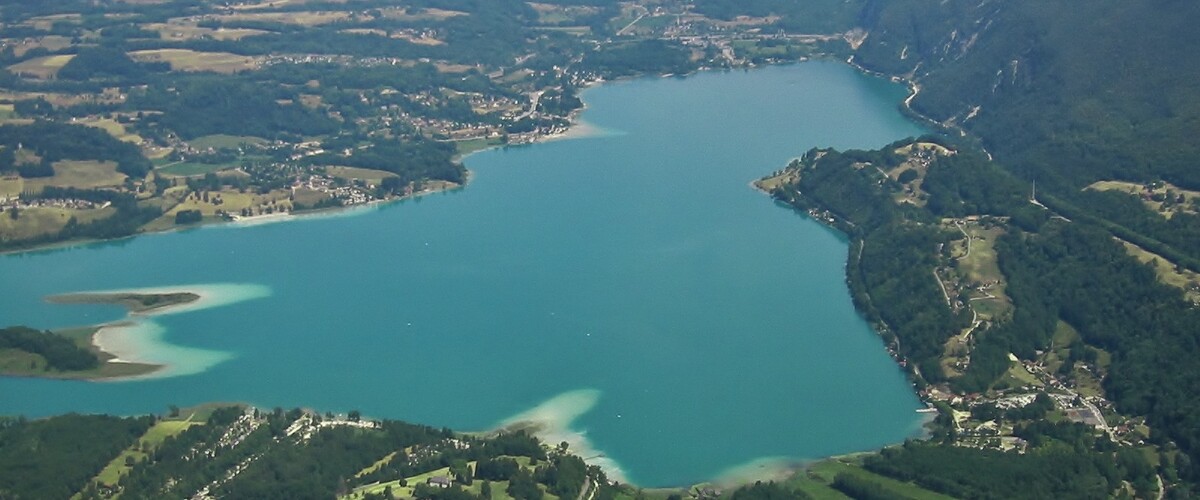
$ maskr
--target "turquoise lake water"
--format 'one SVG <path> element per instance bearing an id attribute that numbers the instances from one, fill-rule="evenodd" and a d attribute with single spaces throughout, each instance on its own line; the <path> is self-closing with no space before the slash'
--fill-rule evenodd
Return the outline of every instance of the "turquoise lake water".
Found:
<path id="1" fill-rule="evenodd" d="M 149 318 L 141 328 L 178 347 L 157 354 L 182 357 L 175 377 L 102 383 L 0 378 L 0 413 L 38 416 L 71 411 L 134 414 L 211 401 L 241 401 L 265 407 L 301 407 L 401 419 L 464 430 L 483 430 L 551 399 L 582 415 L 568 426 L 624 471 L 626 479 L 648 487 L 698 482 L 767 456 L 806 459 L 875 448 L 919 433 L 918 400 L 878 338 L 854 310 L 843 278 L 847 247 L 843 236 L 772 201 L 747 185 L 813 147 L 874 148 L 923 131 L 896 110 L 905 89 L 830 61 L 787 66 L 608 84 L 586 91 L 584 120 L 605 131 L 601 136 L 483 152 L 466 159 L 474 180 L 460 191 L 345 213 L 249 227 L 215 226 L 113 242 L 0 257 L 0 323 L 52 328 L 119 320 L 125 313 L 114 306 L 48 305 L 43 296 L 74 291 L 232 283 L 253 291 L 243 302 Z"/>

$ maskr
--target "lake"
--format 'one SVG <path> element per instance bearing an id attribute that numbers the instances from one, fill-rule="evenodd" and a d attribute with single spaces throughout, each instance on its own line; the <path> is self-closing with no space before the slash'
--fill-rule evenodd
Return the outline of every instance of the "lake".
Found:
<path id="1" fill-rule="evenodd" d="M 586 91 L 584 120 L 598 132 L 589 137 L 481 152 L 465 159 L 474 179 L 466 188 L 419 199 L 272 224 L 218 226 L 0 257 L 0 323 L 52 328 L 121 320 L 124 310 L 101 305 L 50 305 L 42 297 L 66 292 L 150 287 L 203 288 L 225 299 L 207 307 L 140 319 L 124 333 L 149 357 L 173 364 L 168 376 L 120 383 L 0 378 L 0 413 L 40 416 L 71 411 L 135 414 L 217 400 L 362 414 L 469 430 L 485 430 L 520 415 L 546 421 L 579 452 L 640 486 L 683 485 L 728 474 L 755 474 L 782 463 L 876 448 L 920 433 L 919 402 L 880 339 L 854 310 L 843 276 L 848 244 L 842 235 L 771 200 L 748 185 L 813 147 L 874 148 L 924 131 L 897 111 L 906 89 L 835 62 L 810 62 L 748 71 L 702 73 L 684 78 L 650 78 L 606 84 Z"/>

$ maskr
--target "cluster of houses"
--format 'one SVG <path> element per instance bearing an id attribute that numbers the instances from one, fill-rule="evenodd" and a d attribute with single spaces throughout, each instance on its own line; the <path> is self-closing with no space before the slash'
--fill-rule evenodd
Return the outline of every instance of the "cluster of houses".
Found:
<path id="1" fill-rule="evenodd" d="M 5 209 L 13 209 L 22 210 L 30 208 L 59 208 L 75 210 L 83 210 L 105 208 L 112 203 L 106 202 L 99 204 L 85 200 L 70 198 L 63 199 L 59 198 L 45 199 L 38 198 L 34 199 L 23 199 L 18 196 L 0 199 L 0 208 Z"/>

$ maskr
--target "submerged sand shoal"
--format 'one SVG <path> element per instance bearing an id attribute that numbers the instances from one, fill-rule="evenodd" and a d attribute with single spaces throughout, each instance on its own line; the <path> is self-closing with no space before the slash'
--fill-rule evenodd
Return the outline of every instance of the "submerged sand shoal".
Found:
<path id="1" fill-rule="evenodd" d="M 91 344 L 107 358 L 106 363 L 127 363 L 158 366 L 159 368 L 145 374 L 118 378 L 122 380 L 167 377 L 198 373 L 233 357 L 232 353 L 176 345 L 164 339 L 167 329 L 154 318 L 223 306 L 270 295 L 270 288 L 254 284 L 196 284 L 188 285 L 77 292 L 47 297 L 48 301 L 67 304 L 82 303 L 123 305 L 130 311 L 123 320 L 100 325 L 91 336 Z M 147 299 L 153 305 L 141 307 Z"/>

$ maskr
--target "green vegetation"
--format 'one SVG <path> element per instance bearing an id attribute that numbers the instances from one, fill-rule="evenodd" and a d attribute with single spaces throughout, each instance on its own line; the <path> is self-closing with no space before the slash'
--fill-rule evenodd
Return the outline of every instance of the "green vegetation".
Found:
<path id="1" fill-rule="evenodd" d="M 215 405 L 196 410 L 171 409 L 170 416 L 125 418 L 69 415 L 31 422 L 21 418 L 0 421 L 0 492 L 7 498 L 135 498 L 188 497 L 203 489 L 220 498 L 378 498 L 385 490 L 425 499 L 450 498 L 477 500 L 484 498 L 577 498 L 586 487 L 593 498 L 612 500 L 618 491 L 600 470 L 567 453 L 565 447 L 550 449 L 523 432 L 480 437 L 458 436 L 446 430 L 391 421 L 367 422 L 352 412 L 348 418 L 295 410 L 262 411 L 251 408 Z M 478 464 L 511 463 L 515 468 L 485 466 L 481 474 Z M 446 488 L 439 488 L 434 480 L 443 481 Z"/>
<path id="2" fill-rule="evenodd" d="M 133 444 L 153 424 L 153 417 L 125 418 L 106 416 L 85 416 L 72 414 L 39 421 L 29 421 L 22 418 L 7 418 L 0 422 L 0 484 L 0 495 L 9 498 L 67 498 L 84 489 L 89 480 L 112 458 Z"/>
<path id="3" fill-rule="evenodd" d="M 1200 4 L 1099 0 L 1081 17 L 1076 2 L 946 2 L 930 0 L 712 0 L 619 3 L 609 0 L 525 2 L 440 0 L 265 3 L 231 8 L 213 1 L 1 2 L 0 101 L 0 192 L 20 198 L 0 223 L 0 249 L 26 248 L 69 239 L 114 238 L 220 216 L 247 216 L 363 202 L 466 179 L 454 156 L 492 145 L 527 142 L 559 130 L 580 104 L 575 91 L 592 80 L 751 64 L 821 53 L 853 54 L 855 64 L 916 83 L 910 109 L 957 137 L 922 139 L 954 149 L 954 155 L 901 142 L 878 151 L 814 150 L 762 186 L 777 198 L 845 231 L 851 238 L 847 277 L 855 304 L 877 327 L 926 397 L 971 397 L 954 405 L 939 399 L 938 441 L 991 448 L 1029 443 L 1028 454 L 910 442 L 855 463 L 820 464 L 789 485 L 759 484 L 735 491 L 732 498 L 926 497 L 930 491 L 981 499 L 1039 494 L 1058 497 L 1153 496 L 1159 475 L 1172 495 L 1187 496 L 1200 476 L 1200 358 L 1193 333 L 1200 317 L 1183 293 L 1200 293 L 1200 222 L 1194 194 L 1200 190 L 1195 124 L 1200 113 L 1200 32 L 1193 28 Z M 303 412 L 245 416 L 238 410 L 217 410 L 207 424 L 192 426 L 145 448 L 101 428 L 93 449 L 68 462 L 47 429 L 63 422 L 4 422 L 0 440 L 0 472 L 16 470 L 15 450 L 43 450 L 64 463 L 61 477 L 41 458 L 28 458 L 20 474 L 0 474 L 0 496 L 108 495 L 89 480 L 106 460 L 119 460 L 99 481 L 128 497 L 189 496 L 213 483 L 219 495 L 271 498 L 385 493 L 373 489 L 444 469 L 470 482 L 464 463 L 495 481 L 493 496 L 578 495 L 581 464 L 562 454 L 551 457 L 527 438 L 504 436 L 463 449 L 444 445 L 450 433 L 389 424 L 376 428 L 341 426 L 302 439 L 283 433 Z M 11 371 L 100 370 L 77 339 L 10 327 L 0 365 Z M 1059 386 L 1120 410 L 1118 444 L 1060 420 L 1071 414 L 1044 399 L 1002 412 L 996 403 L 1008 396 L 1033 398 L 1026 388 Z M 466 498 L 484 494 L 478 481 L 441 490 L 404 486 L 426 498 Z M 233 450 L 216 445 L 238 419 L 250 427 Z M 71 417 L 74 427 L 125 425 L 135 420 Z M 213 450 L 203 471 L 183 457 L 192 449 Z M 514 468 L 502 456 L 537 457 L 544 465 Z M 959 427 L 970 419 L 994 422 L 995 428 Z M 601 500 L 619 495 L 614 488 L 602 487 Z M 242 463 L 246 467 L 232 479 L 222 475 Z"/>
<path id="4" fill-rule="evenodd" d="M 46 300 L 53 303 L 66 304 L 113 304 L 125 307 L 131 312 L 139 313 L 172 306 L 193 302 L 199 299 L 199 295 L 189 292 L 172 292 L 170 293 L 81 293 L 49 296 Z"/>
<path id="5" fill-rule="evenodd" d="M 80 347 L 69 338 L 47 331 L 43 332 L 24 327 L 9 327 L 0 330 L 0 365 L 6 368 L 6 373 L 31 374 L 40 371 L 78 371 L 96 368 L 100 362 L 96 355 L 86 349 Z M 29 366 L 13 366 L 15 361 L 22 362 L 27 361 Z"/>

